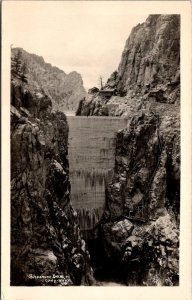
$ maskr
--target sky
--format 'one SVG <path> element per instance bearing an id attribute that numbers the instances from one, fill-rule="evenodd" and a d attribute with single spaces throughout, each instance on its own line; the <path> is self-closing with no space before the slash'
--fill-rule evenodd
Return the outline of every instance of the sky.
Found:
<path id="1" fill-rule="evenodd" d="M 49 1 L 44 2 L 34 1 L 23 2 L 15 1 L 6 6 L 6 16 L 9 28 L 8 32 L 11 43 L 15 47 L 22 47 L 27 51 L 42 56 L 46 61 L 68 73 L 75 71 L 81 74 L 86 89 L 99 85 L 99 77 L 102 76 L 105 83 L 113 71 L 117 70 L 126 41 L 133 27 L 145 21 L 149 14 L 143 14 L 141 8 L 137 10 L 131 8 L 130 4 L 126 1 L 100 1 L 61 1 L 57 2 Z"/>

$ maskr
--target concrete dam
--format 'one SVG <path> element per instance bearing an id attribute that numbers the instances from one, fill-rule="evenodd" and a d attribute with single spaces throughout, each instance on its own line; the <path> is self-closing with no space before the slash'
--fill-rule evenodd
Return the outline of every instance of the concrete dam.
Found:
<path id="1" fill-rule="evenodd" d="M 69 126 L 69 144 L 68 148 L 69 166 L 69 171 L 71 186 L 71 198 L 72 204 L 77 213 L 81 229 L 85 230 L 93 228 L 95 224 L 97 224 L 103 214 L 105 203 L 105 189 L 106 183 L 110 181 L 112 177 L 115 160 L 116 132 L 120 129 L 123 129 L 127 124 L 127 119 L 116 117 L 104 117 L 68 116 L 67 118 Z"/>

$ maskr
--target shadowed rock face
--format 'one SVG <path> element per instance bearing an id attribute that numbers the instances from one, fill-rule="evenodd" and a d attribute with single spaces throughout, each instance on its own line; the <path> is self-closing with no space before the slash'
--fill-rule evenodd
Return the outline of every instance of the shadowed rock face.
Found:
<path id="1" fill-rule="evenodd" d="M 20 57 L 18 62 L 12 60 L 11 95 L 11 285 L 70 285 L 91 284 L 91 270 L 89 264 L 89 256 L 84 243 L 80 236 L 76 212 L 72 208 L 70 202 L 70 194 L 69 171 L 67 156 L 68 148 L 68 127 L 65 115 L 61 112 L 51 113 L 51 101 L 38 86 L 27 81 L 22 70 L 22 61 Z"/>
<path id="2" fill-rule="evenodd" d="M 141 112 L 133 117 L 128 127 L 117 134 L 115 164 L 115 174 L 112 185 L 108 185 L 108 198 L 117 196 L 116 201 L 113 199 L 109 200 L 109 209 L 112 217 L 116 217 L 122 214 L 122 212 L 131 216 L 151 217 L 152 218 L 158 215 L 158 210 L 165 207 L 172 206 L 176 215 L 179 213 L 179 181 L 180 177 L 179 172 L 180 159 L 179 144 L 180 140 L 179 123 L 179 117 L 175 114 L 160 118 L 158 114 L 152 113 L 145 113 Z M 139 213 L 139 208 L 143 207 L 143 211 Z M 171 187 L 175 194 L 170 191 Z M 121 192 L 121 197 L 118 196 Z"/>
<path id="3" fill-rule="evenodd" d="M 106 224 L 102 225 L 101 234 L 104 241 L 105 252 L 108 259 L 121 265 L 127 277 L 127 285 L 174 285 L 178 284 L 179 265 L 179 243 L 180 183 L 180 156 L 179 147 L 180 143 L 179 124 L 179 118 L 175 115 L 160 119 L 154 113 L 146 114 L 141 113 L 133 118 L 128 127 L 118 133 L 117 138 L 115 172 L 112 183 L 108 185 L 107 191 L 105 217 L 106 215 Z"/>

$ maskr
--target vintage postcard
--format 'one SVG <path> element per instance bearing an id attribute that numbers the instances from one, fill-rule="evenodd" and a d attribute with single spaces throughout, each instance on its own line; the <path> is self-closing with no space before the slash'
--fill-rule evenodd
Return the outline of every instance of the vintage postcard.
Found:
<path id="1" fill-rule="evenodd" d="M 191 5 L 189 1 L 3 1 L 2 8 L 2 300 L 59 299 L 117 299 L 172 299 L 187 300 L 191 298 L 191 70 Z"/>

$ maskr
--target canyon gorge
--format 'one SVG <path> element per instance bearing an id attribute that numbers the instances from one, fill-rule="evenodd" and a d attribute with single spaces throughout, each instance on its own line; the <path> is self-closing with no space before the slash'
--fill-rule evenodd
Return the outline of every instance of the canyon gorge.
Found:
<path id="1" fill-rule="evenodd" d="M 179 238 L 180 216 L 180 20 L 179 15 L 150 15 L 145 22 L 134 27 L 126 43 L 118 69 L 109 78 L 102 90 L 93 89 L 86 93 L 79 78 L 73 86 L 73 100 L 55 96 L 54 88 L 64 92 L 63 81 L 66 74 L 52 66 L 47 66 L 48 71 L 44 71 L 46 63 L 39 57 L 30 55 L 22 49 L 16 48 L 12 51 L 11 84 L 11 285 L 104 285 L 113 284 L 133 286 L 174 286 L 179 284 Z M 76 116 L 66 116 L 63 112 L 76 109 Z M 43 81 L 44 73 L 48 74 L 52 83 Z M 57 275 L 59 280 L 48 279 L 51 274 Z M 33 67 L 37 70 L 35 78 Z M 69 79 L 70 88 L 73 80 Z"/>

